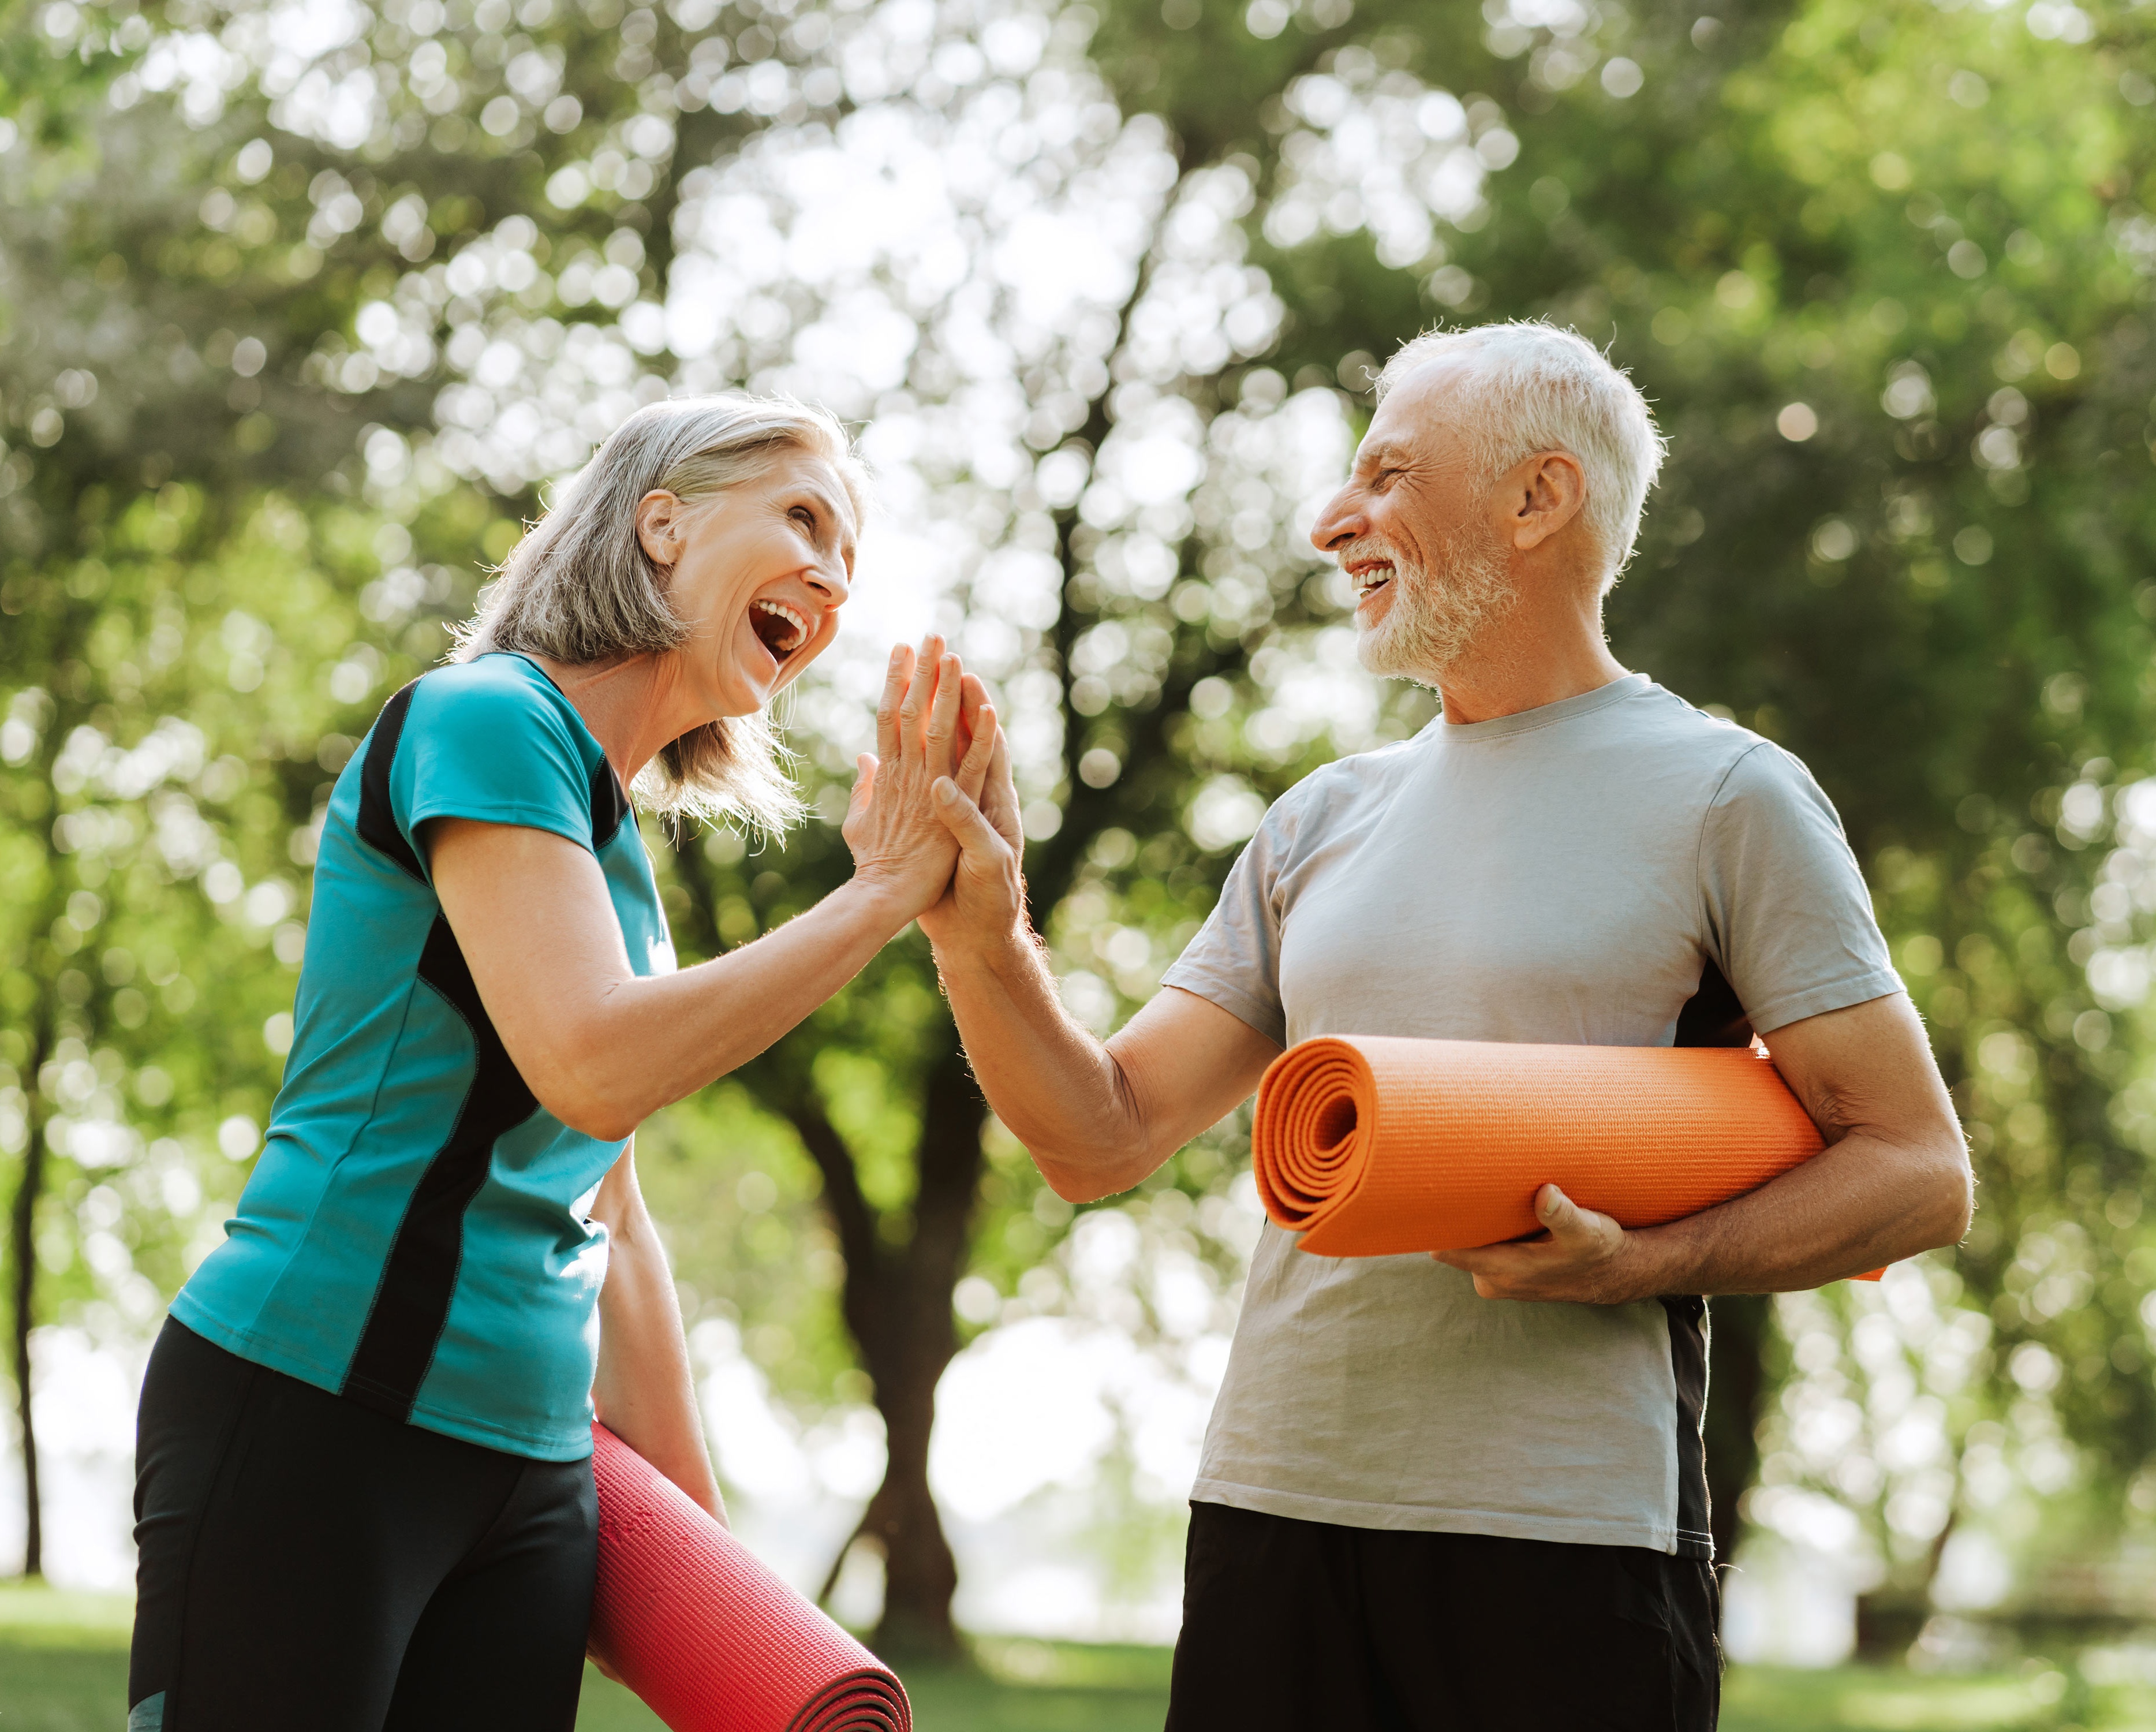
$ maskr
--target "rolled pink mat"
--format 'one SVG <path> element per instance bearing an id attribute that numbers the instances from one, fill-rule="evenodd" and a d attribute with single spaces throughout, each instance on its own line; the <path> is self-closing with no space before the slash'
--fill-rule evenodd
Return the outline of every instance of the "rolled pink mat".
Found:
<path id="1" fill-rule="evenodd" d="M 898 1678 L 824 1614 L 778 1577 L 727 1530 L 603 1425 L 595 1425 L 593 1467 L 599 1506 L 599 1550 L 591 1632 L 592 1647 L 674 1732 L 911 1732 L 911 1707 Z"/>

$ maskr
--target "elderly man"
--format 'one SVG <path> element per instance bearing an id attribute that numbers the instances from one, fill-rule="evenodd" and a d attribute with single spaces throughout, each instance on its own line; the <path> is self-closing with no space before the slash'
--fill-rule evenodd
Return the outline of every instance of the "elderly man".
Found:
<path id="1" fill-rule="evenodd" d="M 1832 1146 L 1751 1195 L 1666 1226 L 1629 1231 L 1545 1185 L 1535 1240 L 1432 1257 L 1327 1260 L 1269 1225 L 1258 1246 L 1194 1491 L 1171 1729 L 1709 1729 L 1718 1709 L 1717 1609 L 1700 1430 L 1705 1385 L 1704 1294 L 1804 1289 L 1955 1241 L 1967 1227 L 1972 1185 L 1957 1123 L 1831 806 L 1796 758 L 1621 667 L 1604 645 L 1600 603 L 1629 555 L 1662 445 L 1637 388 L 1578 336 L 1532 323 L 1419 337 L 1391 359 L 1352 474 L 1312 532 L 1353 582 L 1363 665 L 1437 688 L 1443 715 L 1413 739 L 1323 768 L 1276 803 L 1160 993 L 1104 1046 L 1067 1017 L 1022 909 L 1014 796 L 999 783 L 978 809 L 945 784 L 937 797 L 964 849 L 952 893 L 926 921 L 968 1052 L 994 1108 L 1063 1197 L 1086 1201 L 1129 1188 L 1246 1097 L 1284 1045 L 1327 1033 L 1644 1046 L 1758 1034 Z"/>

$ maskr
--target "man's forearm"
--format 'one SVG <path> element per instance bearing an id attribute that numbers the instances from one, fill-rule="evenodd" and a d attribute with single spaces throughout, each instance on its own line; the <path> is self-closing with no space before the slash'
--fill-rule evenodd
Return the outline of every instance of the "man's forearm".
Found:
<path id="1" fill-rule="evenodd" d="M 1902 1145 L 1861 1130 L 1758 1190 L 1683 1220 L 1626 1234 L 1625 1298 L 1670 1293 L 1772 1293 L 1806 1289 L 1869 1271 L 1958 1241 L 1968 1226 L 1969 1198 L 1967 1164 L 1958 1148 Z"/>
<path id="2" fill-rule="evenodd" d="M 993 941 L 936 949 L 942 983 L 974 1072 L 993 1111 L 1030 1153 L 1053 1188 L 1071 1200 L 1088 1200 L 1127 1189 L 1159 1164 L 1142 1149 L 1142 1130 L 1113 1056 L 1065 1011 L 1045 957 L 1031 932 L 1020 928 Z"/>

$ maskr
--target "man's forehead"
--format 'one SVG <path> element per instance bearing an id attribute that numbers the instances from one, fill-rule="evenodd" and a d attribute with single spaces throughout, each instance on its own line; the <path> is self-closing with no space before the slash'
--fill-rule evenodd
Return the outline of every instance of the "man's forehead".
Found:
<path id="1" fill-rule="evenodd" d="M 1375 414 L 1357 455 L 1357 467 L 1368 469 L 1417 456 L 1428 460 L 1449 447 L 1458 418 L 1455 400 L 1466 370 L 1465 357 L 1443 357 L 1417 368 L 1389 392 Z"/>

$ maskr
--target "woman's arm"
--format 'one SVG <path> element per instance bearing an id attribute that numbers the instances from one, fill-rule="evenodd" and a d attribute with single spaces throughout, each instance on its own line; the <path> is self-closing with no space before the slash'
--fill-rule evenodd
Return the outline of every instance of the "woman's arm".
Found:
<path id="1" fill-rule="evenodd" d="M 637 1185 L 632 1142 L 601 1184 L 591 1215 L 610 1231 L 609 1261 L 599 1303 L 601 1333 L 593 1401 L 597 1418 L 724 1525 L 728 1519 L 703 1435 L 678 1301 L 664 1250 Z"/>
<path id="2" fill-rule="evenodd" d="M 970 739 L 956 777 L 973 792 L 983 782 L 998 730 L 978 681 L 962 676 L 955 655 L 923 664 L 915 678 L 908 651 L 896 656 L 877 722 L 881 757 L 866 755 L 843 830 L 855 861 L 855 876 L 805 913 L 745 947 L 672 975 L 639 978 L 631 969 L 601 868 L 588 850 L 549 831 L 464 820 L 436 820 L 424 832 L 434 884 L 488 1014 L 511 1058 L 539 1102 L 566 1124 L 607 1140 L 627 1138 L 649 1113 L 705 1086 L 764 1051 L 844 985 L 885 943 L 936 901 L 947 882 L 957 849 L 929 802 L 932 783 L 952 773 L 957 742 Z"/>

